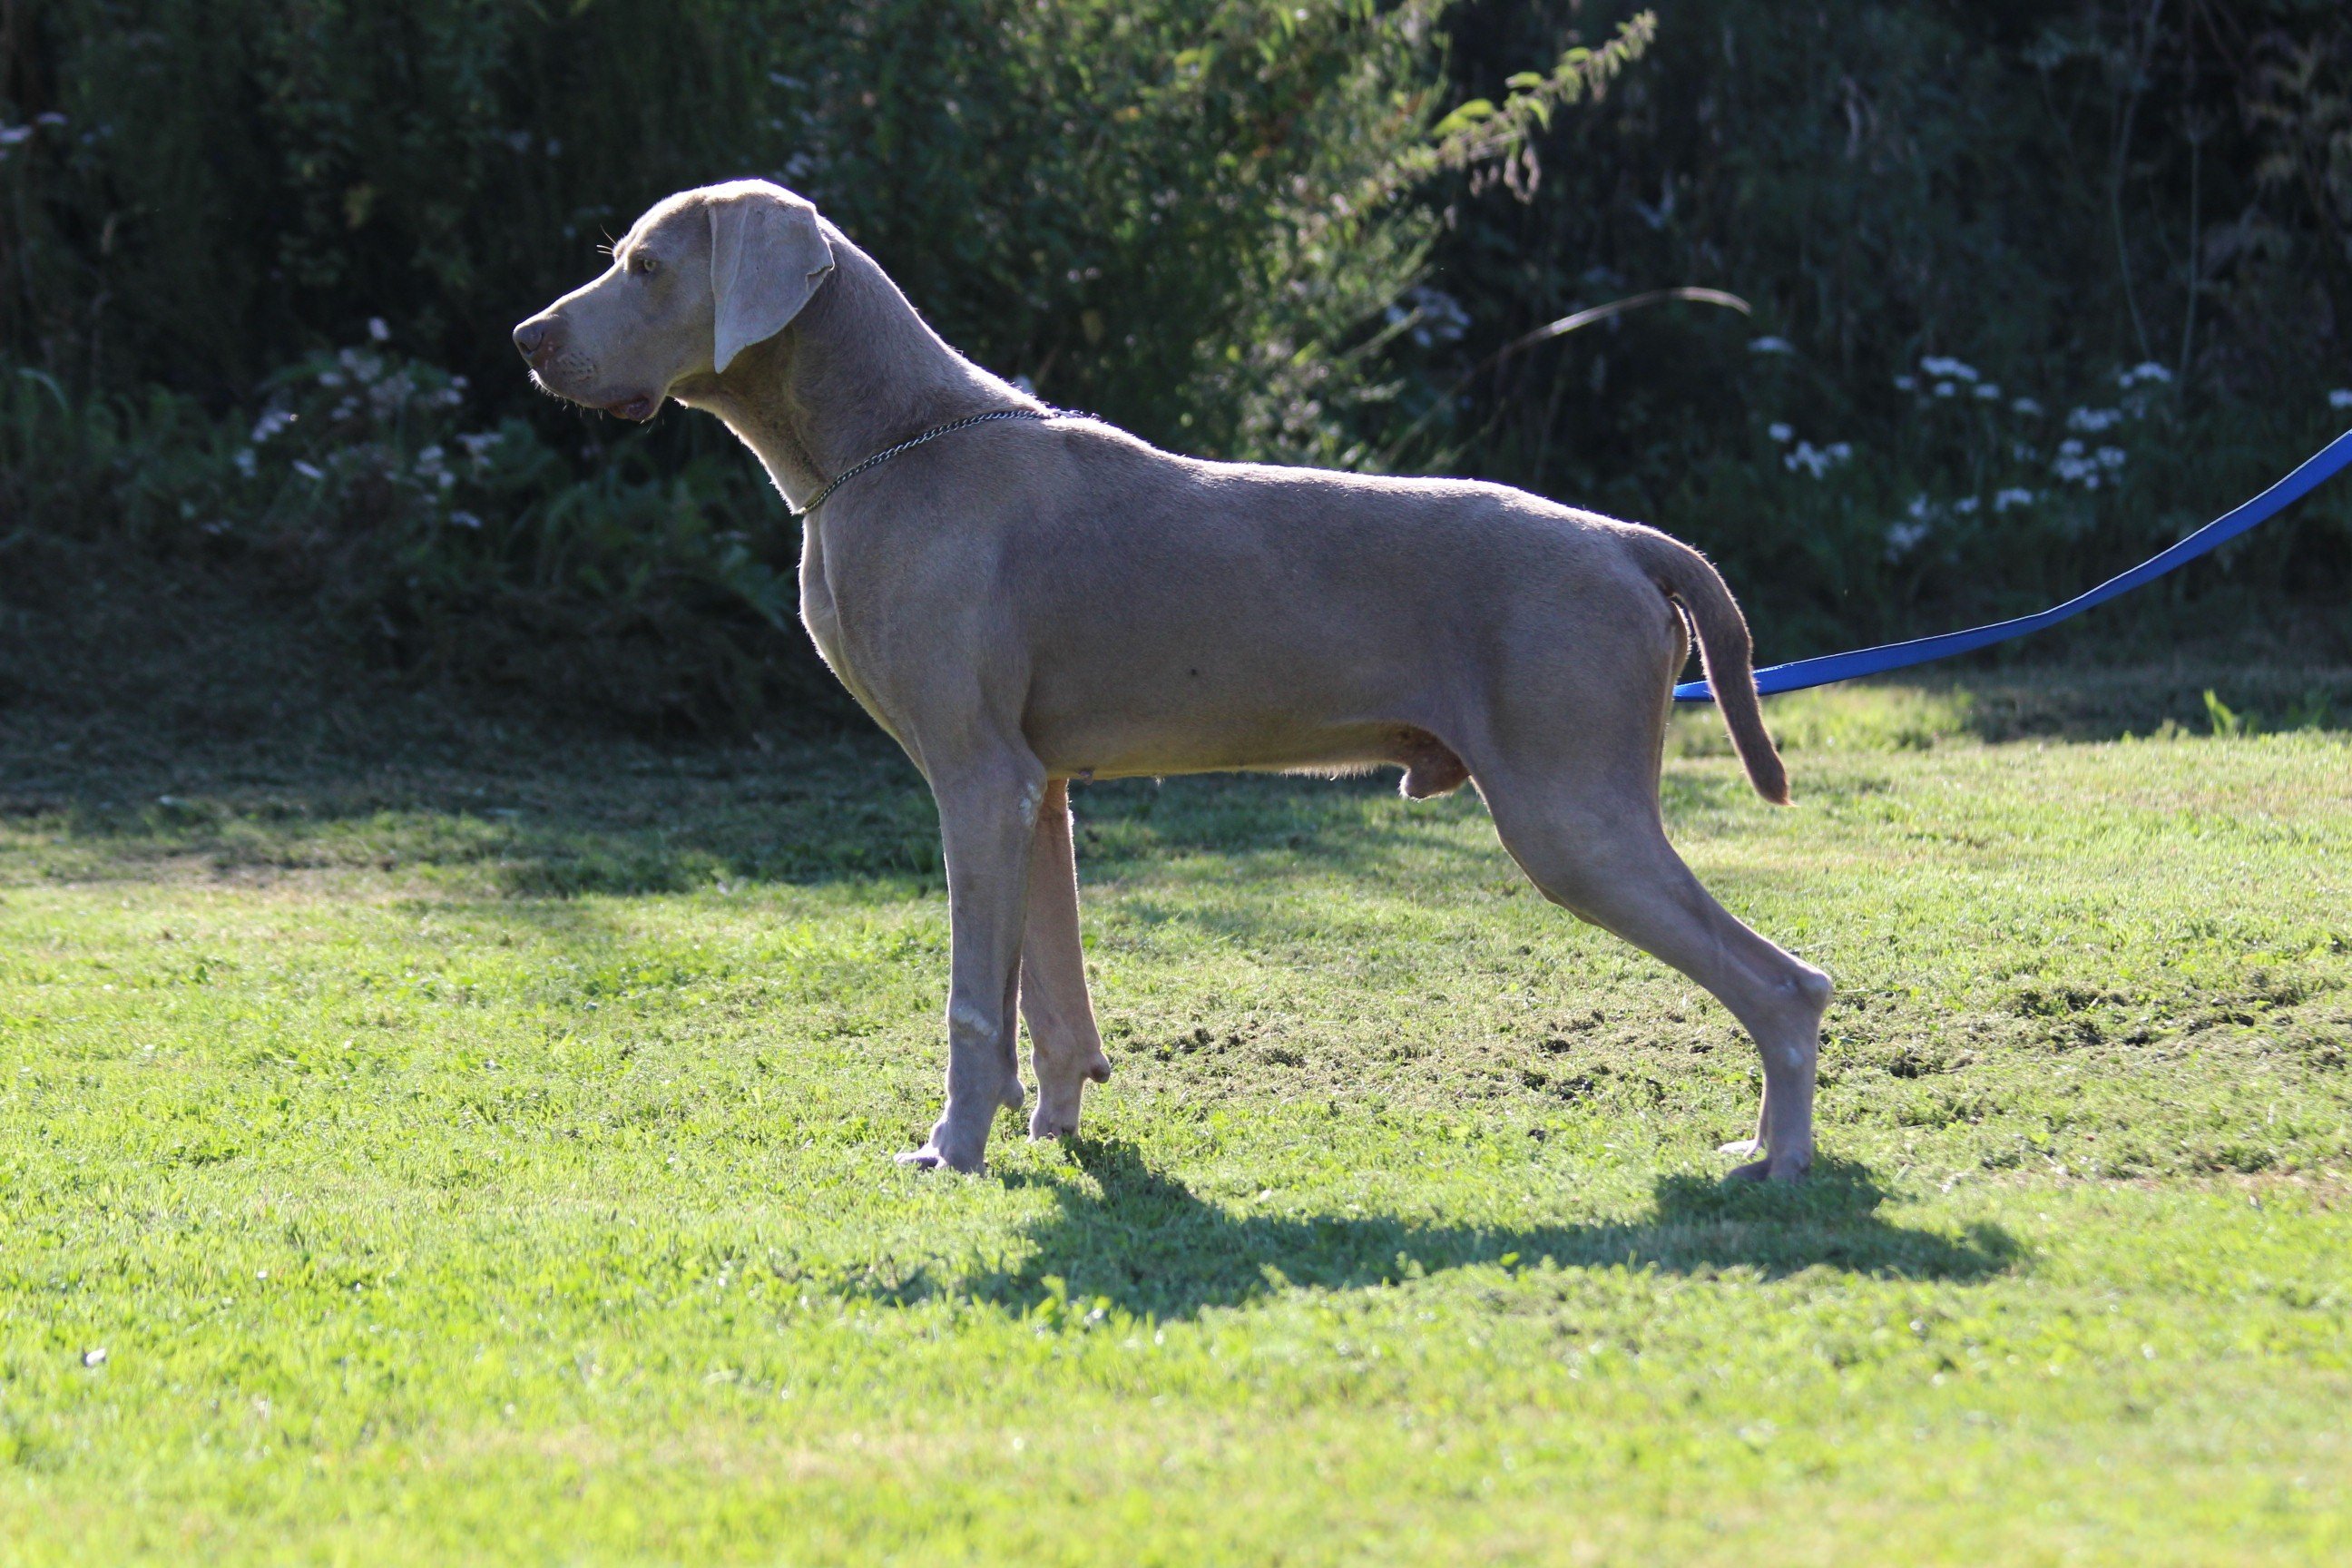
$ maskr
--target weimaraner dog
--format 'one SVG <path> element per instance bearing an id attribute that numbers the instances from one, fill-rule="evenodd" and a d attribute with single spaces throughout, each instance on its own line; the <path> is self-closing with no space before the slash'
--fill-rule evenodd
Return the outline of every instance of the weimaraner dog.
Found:
<path id="1" fill-rule="evenodd" d="M 610 269 L 516 328 L 513 338 L 545 391 L 638 422 L 671 400 L 716 414 L 752 449 L 803 521 L 801 613 L 827 665 L 928 779 L 941 821 L 952 930 L 946 1108 L 911 1164 L 978 1170 L 999 1107 L 1021 1108 L 1015 1001 L 1032 1033 L 1035 1138 L 1075 1132 L 1085 1083 L 1108 1078 L 1083 969 L 1067 781 L 1229 770 L 1343 771 L 1399 764 L 1405 795 L 1426 798 L 1475 780 L 1506 847 L 1546 897 L 1681 970 L 1721 1000 L 1758 1042 L 1766 1079 L 1758 1137 L 1726 1151 L 1760 1155 L 1736 1174 L 1793 1181 L 1810 1168 L 1819 1028 L 1832 992 L 1828 976 L 1749 930 L 1706 892 L 1667 842 L 1658 802 L 1669 690 L 1696 636 L 1738 754 L 1762 796 L 1784 804 L 1786 775 L 1758 710 L 1747 625 L 1718 574 L 1699 553 L 1667 536 L 1493 484 L 1211 462 L 1169 454 L 1097 419 L 1057 412 L 962 357 L 929 329 L 878 266 L 797 194 L 745 180 L 677 194 L 650 209 L 613 249 Z"/>

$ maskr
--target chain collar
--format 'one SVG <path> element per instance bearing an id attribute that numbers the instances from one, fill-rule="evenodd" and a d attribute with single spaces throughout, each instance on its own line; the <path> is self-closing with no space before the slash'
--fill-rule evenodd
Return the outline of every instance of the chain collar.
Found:
<path id="1" fill-rule="evenodd" d="M 845 482 L 906 451 L 950 433 L 982 423 L 1007 419 L 1047 420 L 1066 416 L 1063 410 L 999 409 L 966 416 L 932 427 L 912 437 L 877 452 L 855 464 L 825 485 L 805 506 L 791 510 L 795 520 L 806 519 Z"/>

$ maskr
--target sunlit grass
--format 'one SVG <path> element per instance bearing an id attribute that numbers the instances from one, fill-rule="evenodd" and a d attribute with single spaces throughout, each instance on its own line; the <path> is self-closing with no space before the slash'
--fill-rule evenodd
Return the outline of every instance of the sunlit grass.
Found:
<path id="1" fill-rule="evenodd" d="M 948 929 L 927 802 L 902 763 L 856 744 L 657 760 L 618 749 L 368 777 L 289 761 L 266 778 L 89 776 L 10 799 L 0 829 L 0 1561 L 1317 1562 L 2320 1562 L 2352 1551 L 2352 749 L 2340 732 L 1984 744 L 1986 695 L 1921 688 L 1777 703 L 1800 804 L 1762 807 L 1691 715 L 1665 784 L 1676 841 L 1727 903 L 1834 972 L 1819 1179 L 1799 1194 L 1725 1190 L 1713 1148 L 1753 1119 L 1753 1051 L 1695 986 L 1545 904 L 1513 872 L 1474 796 L 1412 805 L 1377 781 L 1189 780 L 1079 791 L 1090 963 L 1117 1073 L 1074 1147 L 1030 1146 L 1003 1124 L 988 1177 L 940 1180 L 893 1167 L 935 1111 Z"/>

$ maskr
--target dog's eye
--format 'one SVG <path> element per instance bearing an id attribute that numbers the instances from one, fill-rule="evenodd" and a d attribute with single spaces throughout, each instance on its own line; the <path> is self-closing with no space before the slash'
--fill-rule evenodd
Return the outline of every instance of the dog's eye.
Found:
<path id="1" fill-rule="evenodd" d="M 658 262 L 654 257 L 642 253 L 631 257 L 628 266 L 630 272 L 642 277 L 650 277 L 658 270 Z"/>

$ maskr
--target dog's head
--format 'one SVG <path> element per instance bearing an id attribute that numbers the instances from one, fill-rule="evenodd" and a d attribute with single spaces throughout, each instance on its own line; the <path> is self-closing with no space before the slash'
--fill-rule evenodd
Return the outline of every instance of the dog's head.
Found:
<path id="1" fill-rule="evenodd" d="M 650 208 L 613 249 L 609 270 L 518 326 L 512 334 L 539 386 L 556 395 L 635 421 L 649 420 L 681 382 L 724 374 L 741 350 L 776 335 L 803 309 L 835 263 L 814 205 L 797 195 L 765 181 L 740 181 L 679 193 Z"/>

